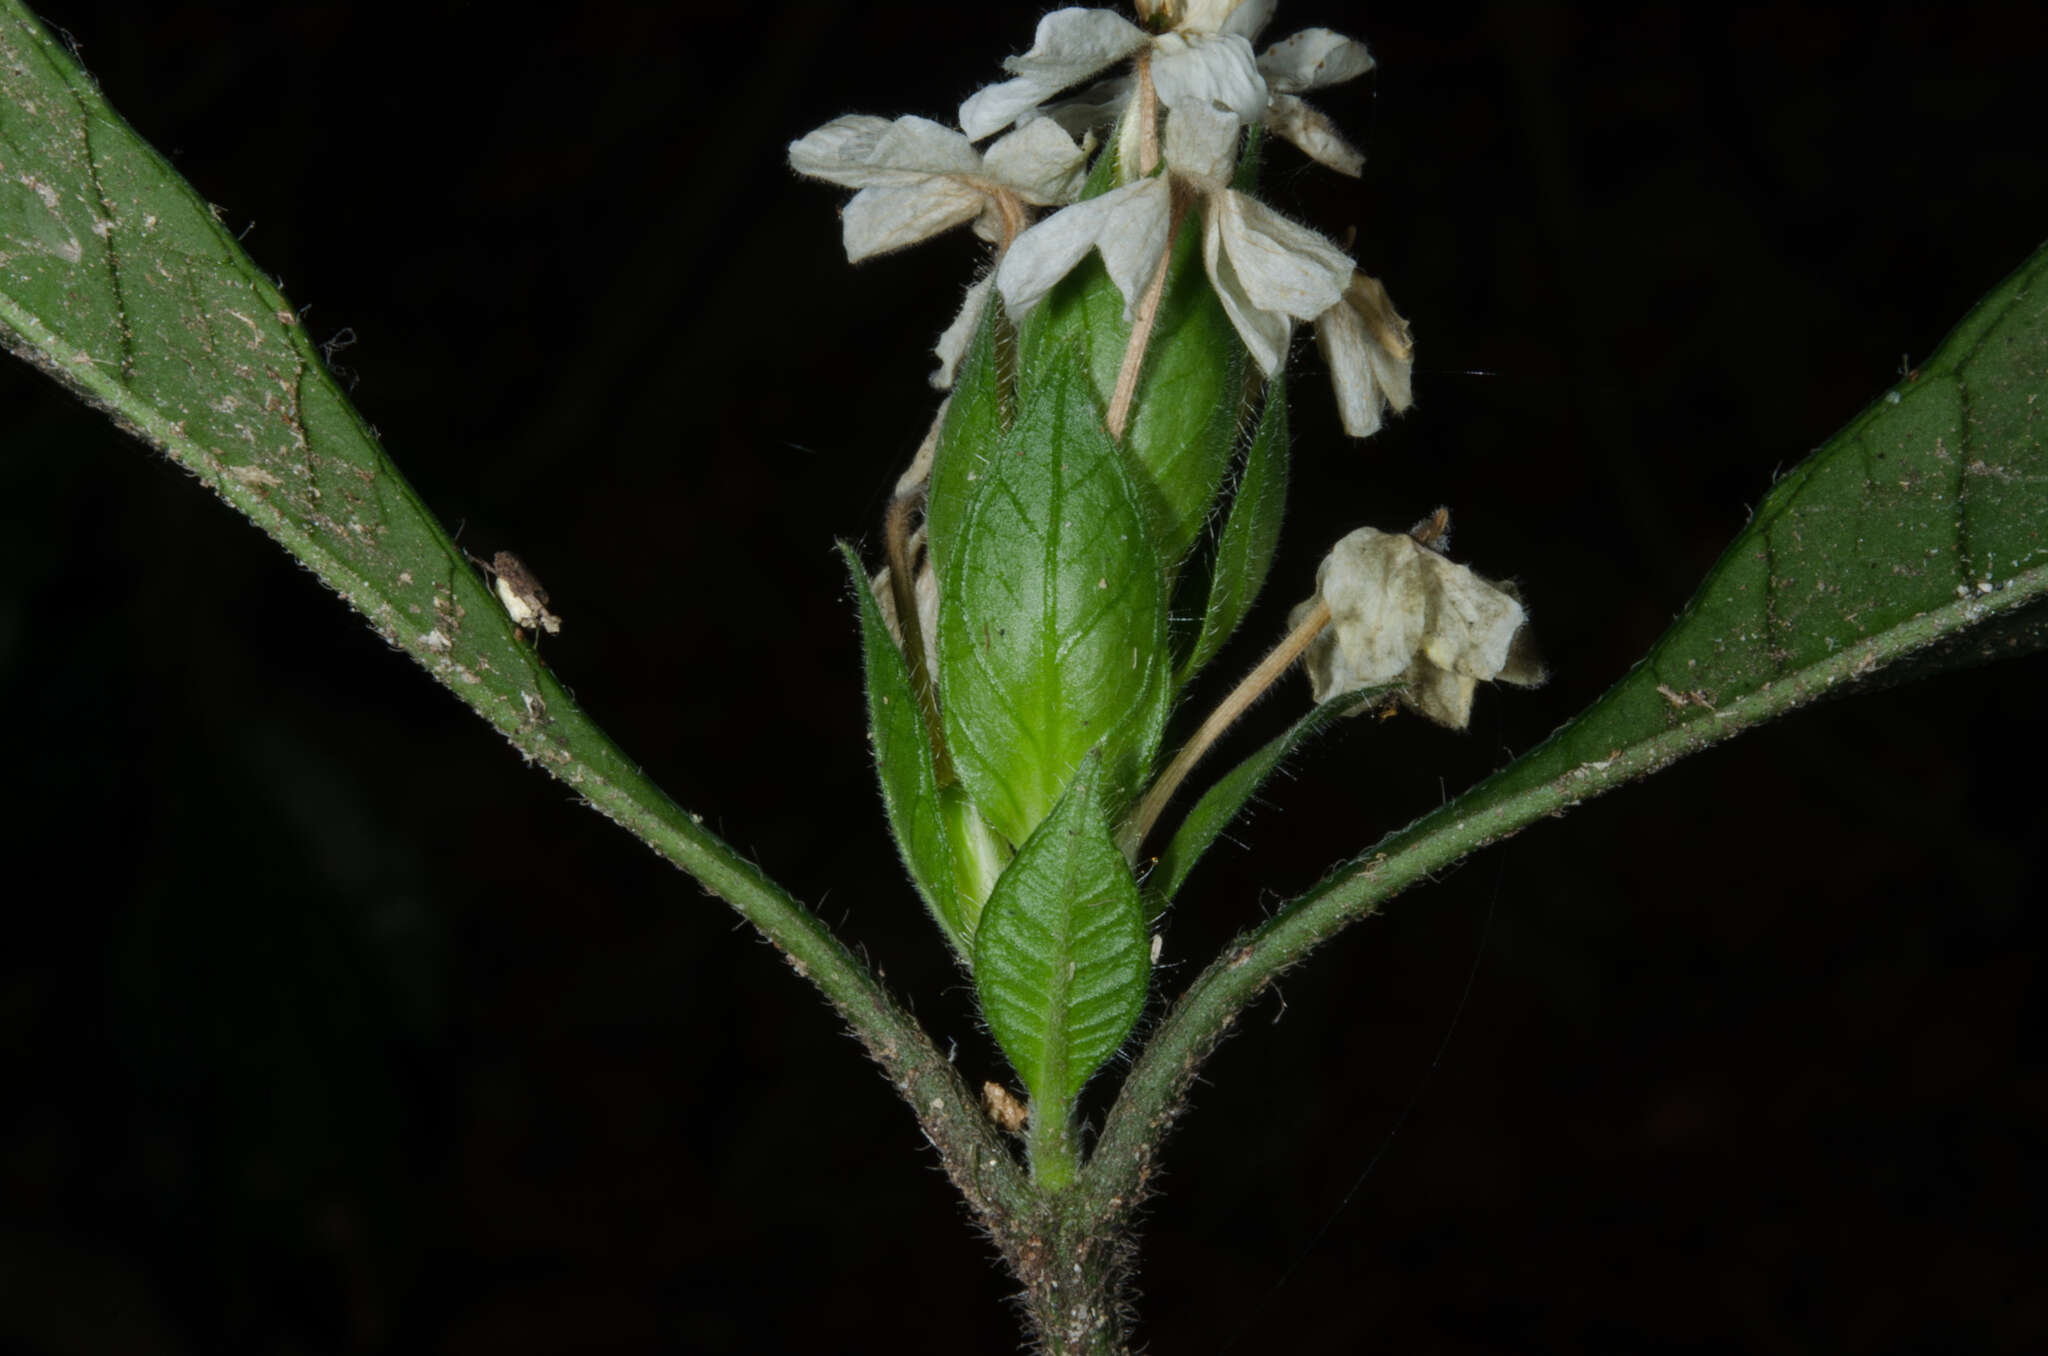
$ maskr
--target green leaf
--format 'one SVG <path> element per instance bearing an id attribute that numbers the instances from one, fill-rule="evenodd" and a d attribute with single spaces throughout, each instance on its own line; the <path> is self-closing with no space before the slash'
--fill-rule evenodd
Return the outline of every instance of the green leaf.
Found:
<path id="1" fill-rule="evenodd" d="M 6 71 L 7 98 L 0 102 L 0 154 L 7 164 L 0 190 L 0 341 L 177 461 L 297 556 L 401 648 L 533 756 L 560 766 L 571 702 L 333 383 L 289 303 L 214 217 L 208 205 L 108 107 L 96 87 L 49 35 L 16 10 L 0 21 L 0 68 Z"/>
<path id="2" fill-rule="evenodd" d="M 120 119 L 72 57 L 14 0 L 0 3 L 0 341 L 180 464 L 276 540 L 534 762 L 753 922 L 831 1002 L 912 1107 L 953 1177 L 983 1214 L 1018 1216 L 1036 1201 L 953 1066 L 872 974 L 807 908 L 665 795 L 568 697 L 336 388 L 282 295 L 214 220 L 205 201 Z M 435 768 L 405 766 L 390 775 L 435 775 Z M 554 599 L 574 627 L 577 610 Z"/>
<path id="3" fill-rule="evenodd" d="M 1304 928 L 1325 936 L 1333 918 L 1386 898 L 1404 884 L 1534 820 L 1590 798 L 1807 703 L 1901 674 L 1915 676 L 2048 648 L 2048 415 L 2048 248 L 2043 249 L 1983 299 L 1918 371 L 1880 398 L 1777 484 L 1650 654 L 1585 711 L 1542 744 L 1464 795 L 1389 837 L 1297 904 Z"/>
<path id="4" fill-rule="evenodd" d="M 1492 842 L 1803 705 L 1898 672 L 1923 673 L 2048 649 L 2048 323 L 2048 248 L 2044 248 L 1984 298 L 1919 371 L 1889 391 L 1776 486 L 1677 620 L 1642 663 L 1552 738 L 1466 794 L 1385 838 L 1235 941 L 1189 988 L 1150 1035 L 1107 1118 L 1090 1164 L 1089 1192 L 1098 1201 L 1135 1189 L 1149 1146 L 1234 1016 L 1282 970 L 1410 886 Z"/>
<path id="5" fill-rule="evenodd" d="M 925 510 L 928 550 L 937 569 L 950 556 L 985 467 L 1015 418 L 1014 376 L 1005 372 L 1005 353 L 1014 365 L 1014 334 L 998 293 L 991 289 L 976 336 L 957 368 L 935 451 Z"/>
<path id="6" fill-rule="evenodd" d="M 946 555 L 934 548 L 941 582 L 937 649 L 946 740 L 956 772 L 991 825 L 1013 843 L 1022 843 L 1063 793 L 1091 747 L 1104 749 L 1103 803 L 1119 807 L 1157 750 L 1169 697 L 1165 584 L 1122 456 L 1103 430 L 1083 371 L 1062 363 L 1038 371 L 1020 396 L 1018 417 L 973 474 L 973 499 Z"/>
<path id="7" fill-rule="evenodd" d="M 1200 625 L 1178 670 L 1177 683 L 1185 684 L 1214 658 L 1253 604 L 1264 583 L 1279 541 L 1288 482 L 1289 440 L 1287 399 L 1284 378 L 1276 378 L 1269 387 L 1259 425 L 1246 451 L 1244 468 L 1208 569 L 1207 598 L 1200 615 Z"/>
<path id="8" fill-rule="evenodd" d="M 1158 317 L 1147 346 L 1124 443 L 1160 558 L 1171 571 L 1188 552 L 1205 525 L 1237 444 L 1244 389 L 1244 349 L 1204 272 L 1200 208 L 1191 208 L 1178 228 Z M 1020 368 L 1028 382 L 1035 371 L 1079 362 L 1089 372 L 1100 423 L 1114 392 L 1131 330 L 1124 320 L 1125 300 L 1092 252 L 1027 316 L 1019 338 Z"/>
<path id="9" fill-rule="evenodd" d="M 1149 974 L 1149 942 L 1138 892 L 1127 863 L 1112 841 L 1097 794 L 1099 764 L 1092 757 L 1054 812 L 1042 822 L 1000 878 L 984 910 L 975 944 L 974 979 L 988 1025 L 1034 1099 L 1034 1116 L 1063 1121 L 1072 1097 L 1130 1033 L 1144 1004 Z"/>
<path id="10" fill-rule="evenodd" d="M 1328 729 L 1344 715 L 1395 690 L 1395 684 L 1382 688 L 1349 692 L 1317 707 L 1216 781 L 1192 807 L 1159 857 L 1144 889 L 1149 915 L 1156 918 L 1171 902 L 1199 859 L 1240 813 L 1268 778 L 1308 739 Z"/>
<path id="11" fill-rule="evenodd" d="M 843 541 L 839 546 L 853 580 L 860 618 L 871 739 L 888 822 L 906 868 L 932 916 L 956 951 L 966 959 L 972 927 L 953 879 L 953 855 L 946 822 L 941 812 L 931 741 L 904 656 L 889 632 L 858 556 Z"/>
<path id="12" fill-rule="evenodd" d="M 1611 758 L 1616 752 L 1686 730 L 1707 740 L 1754 708 L 1780 711 L 1867 679 L 1886 664 L 1946 642 L 1940 663 L 1969 663 L 1985 656 L 1953 642 L 1991 617 L 2039 601 L 2048 577 L 2048 415 L 2036 401 L 2048 387 L 2048 249 L 2044 249 L 1982 301 L 1920 370 L 1875 402 L 1808 460 L 1779 480 L 1681 615 L 1641 664 L 1577 719 L 1481 789 L 1488 800 Z M 2043 643 L 2037 628 L 2025 643 Z"/>
<path id="13" fill-rule="evenodd" d="M 865 971 L 805 908 L 657 788 L 572 700 L 334 384 L 287 300 L 218 223 L 204 200 L 118 116 L 70 55 L 13 0 L 0 0 L 0 258 L 0 341 L 178 463 L 317 574 L 380 633 L 509 739 L 518 751 L 726 900 L 767 934 L 865 1031 L 898 1022 Z M 877 1034 L 872 1048 L 912 1049 L 901 1035 Z M 577 625 L 574 602 L 553 601 Z"/>

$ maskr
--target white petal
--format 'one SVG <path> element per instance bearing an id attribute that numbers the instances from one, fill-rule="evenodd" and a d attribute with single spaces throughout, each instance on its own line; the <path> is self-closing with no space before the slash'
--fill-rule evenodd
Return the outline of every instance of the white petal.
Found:
<path id="1" fill-rule="evenodd" d="M 1320 234 L 1291 222 L 1245 194 L 1226 192 L 1212 195 L 1211 212 L 1217 221 L 1222 241 L 1248 300 L 1262 310 L 1277 312 L 1299 320 L 1314 319 L 1339 301 L 1355 270 L 1350 258 Z"/>
<path id="2" fill-rule="evenodd" d="M 985 174 L 1015 191 L 1026 201 L 1040 206 L 1071 201 L 1086 179 L 1086 160 L 1079 145 L 1056 121 L 1040 118 L 995 141 L 985 155 Z"/>
<path id="3" fill-rule="evenodd" d="M 891 122 L 874 117 L 850 116 L 829 123 L 790 147 L 791 164 L 801 173 L 851 188 L 906 187 L 938 175 L 980 173 L 981 157 L 962 134 L 924 118 L 909 116 Z"/>
<path id="4" fill-rule="evenodd" d="M 1412 406 L 1412 340 L 1407 323 L 1394 309 L 1381 282 L 1360 272 L 1346 289 L 1343 302 L 1317 318 L 1317 343 L 1329 368 L 1343 426 L 1352 437 L 1366 437 L 1379 430 L 1385 405 L 1401 411 Z"/>
<path id="5" fill-rule="evenodd" d="M 1234 113 L 1242 124 L 1255 123 L 1269 104 L 1269 91 L 1257 68 L 1249 42 L 1239 35 L 1171 32 L 1154 40 L 1151 68 L 1153 82 L 1161 103 L 1172 109 L 1195 102 Z"/>
<path id="6" fill-rule="evenodd" d="M 866 172 L 875 145 L 890 126 L 889 120 L 868 115 L 846 115 L 827 123 L 788 147 L 790 166 L 800 174 L 849 187 L 863 187 L 867 185 Z"/>
<path id="7" fill-rule="evenodd" d="M 1404 533 L 1386 533 L 1363 527 L 1340 540 L 1317 569 L 1317 594 L 1331 610 L 1332 621 L 1310 647 L 1305 659 L 1315 700 L 1319 703 L 1347 691 L 1392 681 L 1405 675 L 1422 643 L 1429 610 L 1428 578 L 1421 572 L 1419 555 L 1425 551 Z"/>
<path id="8" fill-rule="evenodd" d="M 978 331 L 994 279 L 992 274 L 982 278 L 967 289 L 960 309 L 953 322 L 939 338 L 933 350 L 941 365 L 931 376 L 930 383 L 935 389 L 949 390 L 953 385 L 957 368 Z M 919 455 L 928 460 L 930 454 L 922 450 Z"/>
<path id="9" fill-rule="evenodd" d="M 1227 181 L 1235 166 L 1241 124 L 1234 116 L 1200 104 L 1186 104 L 1169 112 L 1162 141 L 1162 150 L 1166 163 L 1180 173 L 1220 184 Z"/>
<path id="10" fill-rule="evenodd" d="M 1385 400 L 1370 353 L 1373 346 L 1356 311 L 1347 304 L 1339 304 L 1317 318 L 1316 343 L 1329 371 L 1343 428 L 1351 437 L 1366 438 L 1380 430 Z"/>
<path id="11" fill-rule="evenodd" d="M 1046 103 L 1019 116 L 1016 124 L 1021 127 L 1039 118 L 1051 119 L 1076 138 L 1113 125 L 1128 104 L 1135 82 L 1134 76 L 1124 75 L 1093 83 L 1069 98 Z"/>
<path id="12" fill-rule="evenodd" d="M 935 178 L 910 188 L 865 188 L 855 195 L 842 211 L 843 241 L 850 262 L 858 262 L 869 257 L 911 245 L 969 221 L 981 213 L 988 199 L 982 194 L 952 178 Z"/>
<path id="13" fill-rule="evenodd" d="M 1468 725 L 1477 683 L 1472 677 L 1439 668 L 1419 657 L 1409 676 L 1405 701 L 1421 715 L 1448 728 L 1464 730 Z"/>
<path id="14" fill-rule="evenodd" d="M 1020 234 L 1004 254 L 996 274 L 996 285 L 1012 317 L 1025 316 L 1093 247 L 1101 224 L 1102 205 L 1111 194 L 1058 210 Z"/>
<path id="15" fill-rule="evenodd" d="M 1427 717 L 1458 729 L 1468 722 L 1474 685 L 1500 677 L 1527 619 L 1519 602 L 1499 587 L 1417 543 L 1410 535 L 1363 528 L 1341 540 L 1317 570 L 1318 596 L 1330 609 L 1332 620 L 1304 657 L 1318 703 L 1347 691 L 1399 679 L 1408 683 L 1407 702 Z"/>
<path id="16" fill-rule="evenodd" d="M 1005 66 L 1017 79 L 982 89 L 961 105 L 959 116 L 960 127 L 972 140 L 979 140 L 1014 122 L 1019 115 L 1057 93 L 1084 80 L 1137 51 L 1150 40 L 1145 31 L 1109 10 L 1066 8 L 1044 16 L 1038 24 L 1031 51 L 1005 61 Z"/>
<path id="17" fill-rule="evenodd" d="M 1475 679 L 1493 680 L 1505 666 L 1516 634 L 1526 624 L 1526 615 L 1520 603 L 1466 567 L 1450 561 L 1425 548 L 1417 547 L 1419 560 L 1429 579 L 1434 613 L 1419 652 L 1441 669 Z"/>
<path id="18" fill-rule="evenodd" d="M 1176 28 L 1182 32 L 1234 33 L 1249 40 L 1255 38 L 1272 16 L 1276 0 L 1187 0 Z"/>
<path id="19" fill-rule="evenodd" d="M 1116 167 L 1119 183 L 1128 184 L 1139 177 L 1139 167 L 1143 161 L 1144 119 L 1131 115 L 1127 110 L 1115 130 Z"/>
<path id="20" fill-rule="evenodd" d="M 1143 29 L 1110 10 L 1069 7 L 1046 14 L 1037 24 L 1032 48 L 1024 54 L 1006 59 L 1003 66 L 1014 75 L 1031 75 L 1064 88 L 1090 76 L 1139 50 L 1150 39 Z"/>
<path id="21" fill-rule="evenodd" d="M 1268 379 L 1276 375 L 1284 362 L 1293 326 L 1289 318 L 1260 309 L 1247 295 L 1243 283 L 1224 248 L 1220 220 L 1223 199 L 1235 195 L 1219 194 L 1210 197 L 1204 211 L 1204 255 L 1206 268 L 1217 295 L 1252 359 Z"/>
<path id="22" fill-rule="evenodd" d="M 1167 248 L 1170 231 L 1171 188 L 1163 175 L 1115 190 L 1093 201 L 1102 201 L 1125 194 L 1123 205 L 1113 211 L 1101 230 L 1097 242 L 1107 273 L 1126 301 L 1125 317 L 1128 321 L 1139 298 L 1150 287 Z"/>
<path id="23" fill-rule="evenodd" d="M 1328 117 L 1293 95 L 1281 94 L 1274 97 L 1264 119 L 1269 130 L 1294 144 L 1319 163 L 1351 177 L 1359 177 L 1365 157 L 1346 141 Z"/>
<path id="24" fill-rule="evenodd" d="M 997 287 L 1011 315 L 1022 317 L 1093 248 L 1101 244 L 1106 267 L 1129 305 L 1148 284 L 1165 247 L 1170 200 L 1169 186 L 1162 177 L 1137 182 L 1055 212 L 1021 234 L 1005 254 L 997 272 Z"/>
<path id="25" fill-rule="evenodd" d="M 979 140 L 1001 130 L 1058 92 L 1064 86 L 1049 86 L 1033 78 L 1018 78 L 982 88 L 963 102 L 958 111 L 958 122 L 963 132 L 973 140 Z"/>
<path id="26" fill-rule="evenodd" d="M 1277 4 L 1277 0 L 1236 0 L 1222 26 L 1222 32 L 1243 37 L 1248 42 L 1255 40 L 1270 21 Z"/>
<path id="27" fill-rule="evenodd" d="M 1296 94 L 1353 80 L 1371 70 L 1376 64 L 1364 44 L 1326 29 L 1316 28 L 1301 31 L 1269 47 L 1258 59 L 1258 68 L 1275 93 Z"/>
<path id="28" fill-rule="evenodd" d="M 921 117 L 907 116 L 897 119 L 876 143 L 870 162 L 876 174 L 895 174 L 902 177 L 892 182 L 907 183 L 919 178 L 945 174 L 973 174 L 980 171 L 983 159 L 965 136 L 953 129 Z"/>
<path id="29" fill-rule="evenodd" d="M 940 401 L 931 426 L 916 452 L 911 463 L 899 477 L 893 491 L 893 497 L 900 498 L 916 492 L 928 483 L 937 447 L 950 406 L 950 394 Z M 921 525 L 911 536 L 910 541 L 913 548 L 921 546 L 926 536 Z"/>

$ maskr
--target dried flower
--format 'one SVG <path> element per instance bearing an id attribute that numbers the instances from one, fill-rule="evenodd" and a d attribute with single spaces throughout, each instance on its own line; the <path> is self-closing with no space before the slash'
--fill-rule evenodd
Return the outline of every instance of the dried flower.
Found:
<path id="1" fill-rule="evenodd" d="M 1361 528 L 1339 541 L 1317 570 L 1317 595 L 1294 610 L 1296 624 L 1320 600 L 1330 611 L 1330 624 L 1308 648 L 1304 661 L 1317 703 L 1357 689 L 1397 681 L 1405 683 L 1404 703 L 1436 723 L 1460 730 L 1467 725 L 1477 682 L 1497 680 L 1525 686 L 1538 684 L 1546 677 L 1528 636 L 1526 612 L 1512 592 L 1451 561 L 1408 534 Z"/>
<path id="2" fill-rule="evenodd" d="M 1015 78 L 978 91 L 959 107 L 959 126 L 976 141 L 1014 123 L 1023 126 L 1041 118 L 1062 121 L 1060 113 L 1040 105 L 1126 59 L 1146 54 L 1159 100 L 1171 109 L 1195 102 L 1231 109 L 1243 125 L 1259 121 L 1271 98 L 1249 41 L 1271 16 L 1274 0 L 1211 0 L 1186 5 L 1167 31 L 1155 35 L 1110 10 L 1064 8 L 1041 18 L 1030 50 L 1003 63 Z M 1113 117 L 1122 103 L 1096 95 L 1083 101 Z"/>
<path id="3" fill-rule="evenodd" d="M 1412 405 L 1412 340 L 1407 322 L 1394 310 L 1380 281 L 1357 271 L 1353 275 L 1339 303 L 1317 317 L 1317 344 L 1330 370 L 1343 427 L 1349 435 L 1363 438 L 1380 430 L 1384 408 L 1404 411 Z"/>
<path id="4" fill-rule="evenodd" d="M 1023 315 L 1092 249 L 1097 249 L 1130 310 L 1151 281 L 1169 245 L 1174 182 L 1203 198 L 1204 261 L 1212 284 L 1250 354 L 1267 376 L 1276 374 L 1285 358 L 1293 323 L 1322 315 L 1340 304 L 1354 270 L 1351 259 L 1324 237 L 1283 217 L 1255 199 L 1229 188 L 1239 128 L 1228 116 L 1197 104 L 1173 111 L 1167 119 L 1162 155 L 1171 175 L 1144 179 L 1055 212 L 1019 237 L 998 268 L 997 285 L 1011 314 Z"/>
<path id="5" fill-rule="evenodd" d="M 1085 178 L 1085 150 L 1055 124 L 1046 122 L 1019 129 L 981 153 L 959 132 L 915 115 L 892 120 L 848 114 L 824 125 L 788 147 L 791 166 L 803 175 L 859 190 L 842 212 L 844 242 L 850 263 L 907 246 L 971 221 L 984 240 L 1005 241 L 1022 229 L 1026 206 L 1046 206 L 1073 200 Z"/>

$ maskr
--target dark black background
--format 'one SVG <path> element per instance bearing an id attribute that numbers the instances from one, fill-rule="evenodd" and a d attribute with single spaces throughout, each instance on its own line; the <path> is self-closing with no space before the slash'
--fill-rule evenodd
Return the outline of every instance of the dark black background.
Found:
<path id="1" fill-rule="evenodd" d="M 213 496 L 23 368 L 0 373 L 0 668 L 7 727 L 9 936 L 0 960 L 0 1337 L 26 1352 L 1004 1350 L 1016 1341 L 1008 1291 L 904 1111 L 815 997 L 723 908 L 534 770 Z M 2043 1341 L 2048 1075 L 2042 1043 L 2044 661 L 2036 658 L 1811 710 L 1486 853 L 1340 939 L 1247 1018 L 1177 1136 L 1145 1238 L 1141 1336 L 1160 1352 L 1295 1350 L 1995 1350 Z M 930 412 L 926 352 L 976 258 L 966 236 L 849 270 L 837 250 L 836 191 L 789 175 L 782 146 L 841 111 L 949 113 L 1030 37 L 1032 7 L 770 3 L 731 7 L 575 5 L 533 20 L 498 6 L 50 4 L 119 109 L 216 203 L 301 306 L 409 478 L 475 550 L 520 550 L 567 618 L 548 660 L 655 777 L 867 949 L 976 1081 L 1000 1068 L 886 841 L 863 742 L 856 644 L 832 539 L 866 539 Z M 1296 496 L 1268 607 L 1216 676 L 1248 664 L 1340 532 L 1453 505 L 1463 559 L 1522 581 L 1558 676 L 1541 692 L 1488 691 L 1463 737 L 1402 720 L 1328 741 L 1202 871 L 1166 935 L 1167 988 L 1261 908 L 1539 739 L 1609 684 L 1662 628 L 1772 479 L 1877 394 L 2048 235 L 2039 6 L 1658 7 L 1626 20 L 1553 5 L 1286 5 L 1273 34 L 1320 22 L 1368 39 L 1383 70 L 1320 101 L 1369 152 L 1362 184 L 1274 152 L 1269 196 L 1356 247 L 1415 325 L 1419 406 L 1369 445 L 1340 439 L 1314 355 L 1298 355 Z M 1294 691 L 1254 713 L 1241 752 L 1300 706 Z"/>

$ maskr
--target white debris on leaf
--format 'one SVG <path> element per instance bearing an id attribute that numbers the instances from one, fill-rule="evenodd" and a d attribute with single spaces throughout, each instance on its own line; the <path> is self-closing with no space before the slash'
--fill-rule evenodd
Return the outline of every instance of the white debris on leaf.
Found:
<path id="1" fill-rule="evenodd" d="M 800 174 L 858 190 L 842 213 L 844 245 L 851 263 L 911 245 L 971 221 L 983 239 L 1000 240 L 1021 221 L 1023 207 L 1052 205 L 1073 200 L 1085 180 L 1085 151 L 1054 122 L 1042 120 L 1016 131 L 981 153 L 959 132 L 915 115 L 892 120 L 852 114 L 826 124 L 789 146 L 790 165 Z"/>
<path id="2" fill-rule="evenodd" d="M 1526 612 L 1512 592 L 1445 558 L 1410 535 L 1362 528 L 1340 540 L 1318 569 L 1317 595 L 1294 610 L 1296 625 L 1318 599 L 1328 606 L 1332 620 L 1306 651 L 1304 662 L 1318 704 L 1350 691 L 1397 681 L 1406 684 L 1402 702 L 1436 723 L 1459 729 L 1467 726 L 1477 682 L 1497 680 L 1528 686 L 1540 683 L 1545 675 L 1528 636 Z"/>
<path id="3" fill-rule="evenodd" d="M 1316 343 L 1329 369 L 1343 427 L 1352 437 L 1368 437 L 1380 429 L 1385 408 L 1404 411 L 1412 406 L 1412 339 L 1407 321 L 1395 311 L 1381 282 L 1361 272 L 1354 273 L 1339 303 L 1317 317 Z"/>
<path id="4" fill-rule="evenodd" d="M 1302 93 L 1347 82 L 1371 71 L 1376 63 L 1363 43 L 1322 28 L 1304 30 L 1270 47 L 1258 58 L 1258 67 L 1272 95 L 1262 119 L 1270 131 L 1294 144 L 1319 163 L 1352 177 L 1360 176 L 1365 158 L 1340 134 L 1329 118 L 1299 98 Z"/>

